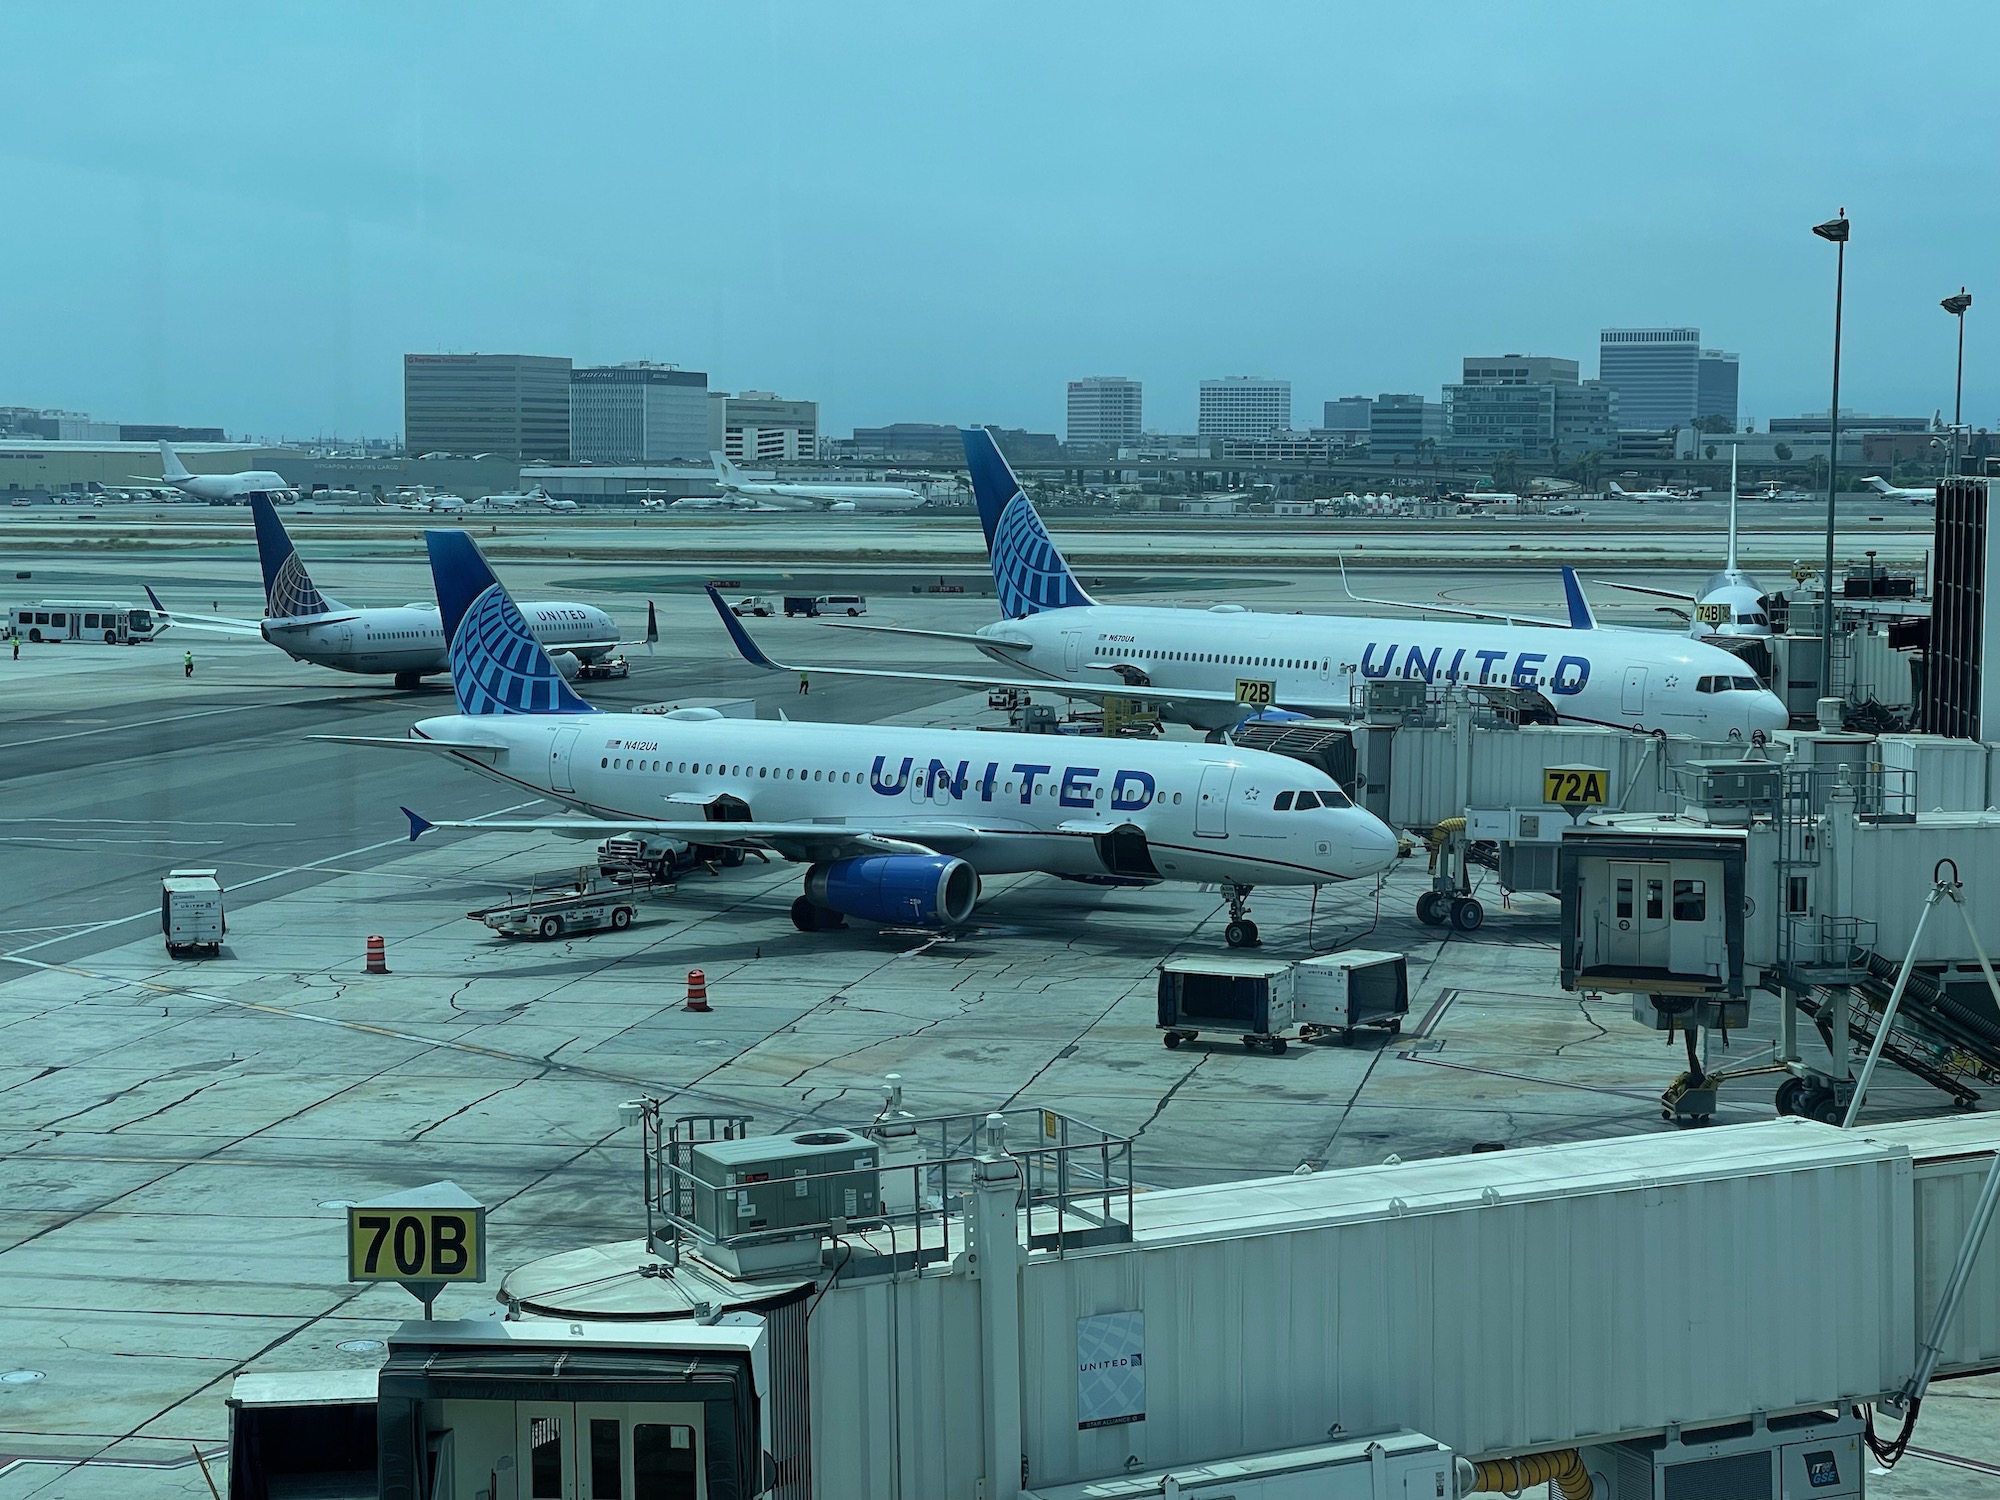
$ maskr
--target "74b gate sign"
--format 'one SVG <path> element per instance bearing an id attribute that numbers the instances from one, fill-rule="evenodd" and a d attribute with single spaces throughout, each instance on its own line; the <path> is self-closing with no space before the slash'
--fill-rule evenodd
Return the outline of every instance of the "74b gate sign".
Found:
<path id="1" fill-rule="evenodd" d="M 348 1280 L 411 1283 L 480 1282 L 486 1278 L 485 1208 L 451 1182 L 441 1182 L 348 1207 Z"/>
<path id="2" fill-rule="evenodd" d="M 1605 768 L 1584 766 L 1545 767 L 1543 802 L 1568 807 L 1601 806 L 1608 801 L 1608 777 Z"/>

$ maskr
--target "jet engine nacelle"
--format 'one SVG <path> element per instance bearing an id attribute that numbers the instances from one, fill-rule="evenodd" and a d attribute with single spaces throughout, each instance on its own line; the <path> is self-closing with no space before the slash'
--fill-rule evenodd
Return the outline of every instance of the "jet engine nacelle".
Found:
<path id="1" fill-rule="evenodd" d="M 574 653 L 567 651 L 556 651 L 548 653 L 551 661 L 565 680 L 574 680 L 580 670 L 581 662 Z"/>
<path id="2" fill-rule="evenodd" d="M 930 928 L 956 927 L 969 919 L 981 893 L 978 873 L 964 860 L 944 855 L 867 855 L 813 865 L 805 877 L 805 896 L 813 905 L 867 921 Z"/>
<path id="3" fill-rule="evenodd" d="M 858 510 L 857 503 L 850 501 L 832 503 L 828 508 L 834 512 L 843 512 L 850 513 Z"/>

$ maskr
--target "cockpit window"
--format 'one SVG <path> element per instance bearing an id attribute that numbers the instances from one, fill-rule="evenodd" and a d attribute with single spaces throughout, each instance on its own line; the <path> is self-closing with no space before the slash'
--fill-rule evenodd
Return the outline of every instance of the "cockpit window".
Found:
<path id="1" fill-rule="evenodd" d="M 1279 811 L 1293 810 L 1294 793 L 1290 791 L 1278 793 L 1273 804 L 1274 810 Z"/>
<path id="2" fill-rule="evenodd" d="M 1298 793 L 1295 806 L 1296 810 L 1309 810 L 1316 809 L 1321 805 L 1317 794 L 1311 791 L 1302 791 Z"/>
<path id="3" fill-rule="evenodd" d="M 1737 620 L 1741 623 L 1762 626 L 1768 625 L 1767 616 L 1761 612 L 1738 613 Z"/>
<path id="4" fill-rule="evenodd" d="M 1730 679 L 1732 688 L 1736 691 L 1749 691 L 1753 692 L 1761 690 L 1756 680 L 1752 677 L 1739 676 Z"/>

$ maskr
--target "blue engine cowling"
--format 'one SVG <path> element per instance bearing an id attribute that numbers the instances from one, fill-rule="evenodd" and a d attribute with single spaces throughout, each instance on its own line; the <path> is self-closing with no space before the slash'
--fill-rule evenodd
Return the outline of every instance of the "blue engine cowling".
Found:
<path id="1" fill-rule="evenodd" d="M 943 855 L 870 855 L 817 864 L 810 868 L 805 879 L 805 897 L 814 905 L 867 921 L 931 928 L 955 927 L 969 919 L 980 895 L 979 875 L 964 860 Z"/>

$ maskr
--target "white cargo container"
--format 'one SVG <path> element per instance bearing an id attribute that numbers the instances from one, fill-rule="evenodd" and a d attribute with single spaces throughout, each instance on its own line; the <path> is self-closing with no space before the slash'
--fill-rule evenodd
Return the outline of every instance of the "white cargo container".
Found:
<path id="1" fill-rule="evenodd" d="M 161 913 L 162 929 L 168 954 L 175 956 L 203 948 L 212 955 L 218 954 L 226 932 L 223 892 L 214 869 L 182 869 L 170 871 L 162 883 Z"/>
<path id="2" fill-rule="evenodd" d="M 1173 1049 L 1207 1031 L 1239 1036 L 1244 1045 L 1284 1053 L 1288 1038 L 1307 1039 L 1337 1033 L 1345 1043 L 1359 1026 L 1377 1027 L 1396 1033 L 1409 1006 L 1405 956 L 1388 952 L 1354 950 L 1298 961 L 1219 955 L 1167 960 L 1159 968 L 1156 1018 L 1166 1046 Z"/>

